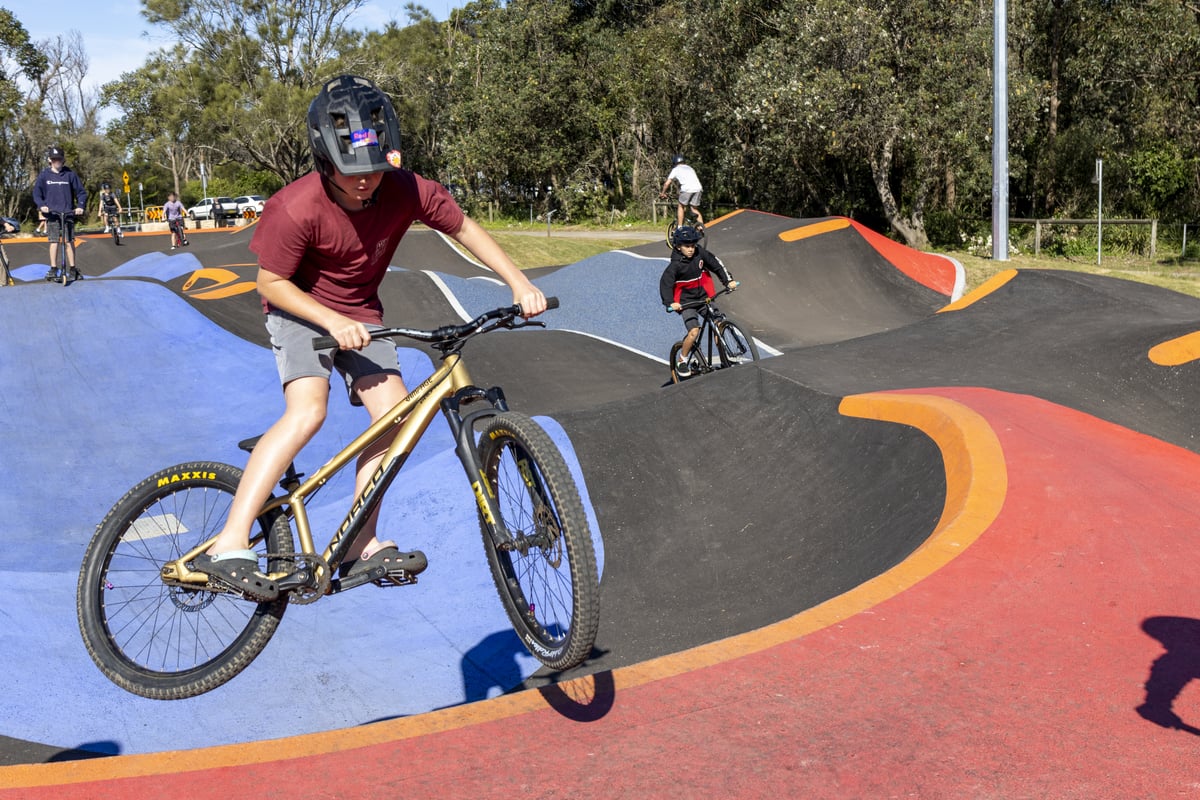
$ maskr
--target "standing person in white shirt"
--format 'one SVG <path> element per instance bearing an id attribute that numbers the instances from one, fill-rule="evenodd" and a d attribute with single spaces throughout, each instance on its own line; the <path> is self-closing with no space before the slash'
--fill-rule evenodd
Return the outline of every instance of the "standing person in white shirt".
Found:
<path id="1" fill-rule="evenodd" d="M 697 220 L 696 229 L 703 231 L 705 222 L 699 208 L 703 187 L 694 169 L 686 163 L 685 157 L 681 154 L 676 154 L 672 160 L 672 168 L 663 184 L 659 197 L 664 200 L 667 196 L 667 191 L 672 181 L 677 181 L 679 185 L 679 191 L 677 211 L 677 226 L 684 226 L 685 209 L 690 207 L 692 214 Z"/>

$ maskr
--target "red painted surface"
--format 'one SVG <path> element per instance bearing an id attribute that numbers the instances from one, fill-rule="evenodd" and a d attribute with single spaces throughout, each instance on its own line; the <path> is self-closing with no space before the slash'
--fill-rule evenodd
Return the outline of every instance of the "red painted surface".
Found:
<path id="1" fill-rule="evenodd" d="M 1194 796 L 1200 783 L 1197 766 L 1200 735 L 1153 724 L 1138 714 L 1153 666 L 1159 717 L 1169 706 L 1186 723 L 1200 727 L 1196 628 L 1200 625 L 1197 546 L 1200 527 L 1200 456 L 1033 397 L 960 387 L 921 392 L 955 398 L 989 420 L 1004 450 L 1010 487 L 1002 511 L 988 531 L 956 559 L 918 585 L 858 616 L 800 639 L 704 669 L 636 686 L 601 695 L 593 704 L 594 721 L 574 721 L 552 708 L 451 731 L 297 760 L 107 782 L 0 791 L 0 797 L 62 798 L 529 797 L 698 797 L 1137 798 Z"/>
<path id="2" fill-rule="evenodd" d="M 944 295 L 951 296 L 955 287 L 956 275 L 955 267 L 946 257 L 916 250 L 886 237 L 851 219 L 851 224 L 869 244 L 885 258 L 910 278 Z"/>

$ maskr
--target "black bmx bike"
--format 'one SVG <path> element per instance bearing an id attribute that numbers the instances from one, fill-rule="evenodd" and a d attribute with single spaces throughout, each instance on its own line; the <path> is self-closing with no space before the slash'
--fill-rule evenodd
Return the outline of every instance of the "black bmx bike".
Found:
<path id="1" fill-rule="evenodd" d="M 112 212 L 105 210 L 104 213 L 106 227 L 111 233 L 115 245 L 120 246 L 123 242 L 123 232 L 120 226 L 120 221 L 119 214 L 113 210 Z"/>
<path id="2" fill-rule="evenodd" d="M 234 466 L 206 461 L 179 464 L 156 472 L 130 489 L 104 517 L 86 551 L 77 584 L 77 617 L 86 649 L 103 674 L 126 691 L 154 699 L 181 699 L 213 690 L 244 670 L 267 645 L 289 604 L 307 604 L 360 585 L 399 586 L 415 584 L 419 570 L 377 566 L 357 572 L 340 570 L 358 533 L 376 509 L 411 452 L 439 411 L 449 424 L 457 454 L 474 495 L 486 557 L 501 602 L 516 633 L 534 657 L 553 670 L 577 666 L 591 654 L 599 622 L 598 570 L 588 519 L 570 469 L 550 436 L 533 419 L 509 409 L 501 388 L 472 385 L 460 351 L 471 337 L 499 329 L 543 325 L 523 319 L 519 305 L 489 310 L 468 323 L 427 330 L 392 328 L 373 331 L 372 338 L 405 337 L 429 343 L 440 353 L 441 366 L 404 399 L 307 478 L 290 465 L 278 484 L 284 491 L 264 504 L 250 538 L 279 594 L 265 602 L 213 579 L 194 563 L 221 530 L 242 472 Z M 392 437 L 379 468 L 322 550 L 317 550 L 305 503 L 334 475 L 387 435 Z M 332 337 L 317 337 L 314 349 L 337 347 Z M 239 443 L 251 451 L 258 438 Z"/>
<path id="3" fill-rule="evenodd" d="M 707 234 L 705 227 L 690 207 L 686 207 L 684 213 L 684 226 L 690 226 L 695 228 L 699 233 L 701 238 L 698 243 L 699 247 L 704 247 L 706 242 Z M 675 234 L 679 227 L 678 221 L 678 217 L 674 216 L 667 227 L 666 242 L 668 249 L 674 249 L 674 240 Z"/>
<path id="4" fill-rule="evenodd" d="M 700 331 L 689 352 L 686 360 L 688 375 L 679 374 L 678 366 L 684 341 L 678 341 L 672 346 L 669 357 L 671 380 L 675 383 L 720 369 L 736 366 L 747 361 L 757 361 L 760 357 L 757 345 L 752 337 L 747 335 L 737 323 L 730 319 L 713 304 L 714 298 L 732 292 L 726 287 L 712 298 L 682 304 L 680 311 L 690 308 L 696 308 L 700 317 Z"/>

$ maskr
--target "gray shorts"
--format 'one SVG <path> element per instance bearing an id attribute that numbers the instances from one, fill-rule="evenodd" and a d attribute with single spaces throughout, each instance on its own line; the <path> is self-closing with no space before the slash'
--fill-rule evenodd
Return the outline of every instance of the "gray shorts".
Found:
<path id="1" fill-rule="evenodd" d="M 379 374 L 401 375 L 395 344 L 389 340 L 374 340 L 362 350 L 314 350 L 311 343 L 314 337 L 327 335 L 327 332 L 308 322 L 283 312 L 273 310 L 267 314 L 266 325 L 271 341 L 282 386 L 300 377 L 322 377 L 328 380 L 335 368 L 342 376 L 352 405 L 362 406 L 362 402 L 352 387 L 358 378 Z M 380 325 L 367 325 L 368 329 L 375 330 L 382 329 Z"/>
<path id="2" fill-rule="evenodd" d="M 702 192 L 695 192 L 685 193 L 681 192 L 679 195 L 678 202 L 680 206 L 686 206 L 699 207 L 701 200 Z"/>

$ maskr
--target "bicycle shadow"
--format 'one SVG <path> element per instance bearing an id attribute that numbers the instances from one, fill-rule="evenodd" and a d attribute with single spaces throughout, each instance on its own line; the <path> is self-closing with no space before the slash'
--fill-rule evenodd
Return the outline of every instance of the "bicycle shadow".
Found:
<path id="1" fill-rule="evenodd" d="M 1153 662 L 1145 686 L 1146 693 L 1145 700 L 1136 710 L 1141 717 L 1164 728 L 1180 730 L 1195 735 L 1200 735 L 1200 729 L 1183 721 L 1173 709 L 1173 703 L 1190 681 L 1200 678 L 1200 620 L 1181 617 L 1159 616 L 1147 618 L 1142 624 L 1142 630 L 1162 644 L 1166 651 Z"/>
<path id="2" fill-rule="evenodd" d="M 615 683 L 610 672 L 606 671 L 583 677 L 570 677 L 563 683 L 557 682 L 562 673 L 541 674 L 534 679 L 524 675 L 519 657 L 528 657 L 528 652 L 514 631 L 506 630 L 489 635 L 463 654 L 461 661 L 465 702 L 469 703 L 488 698 L 494 688 L 502 694 L 510 692 L 528 682 L 552 681 L 535 687 L 548 705 L 561 715 L 574 721 L 587 722 L 599 720 L 611 710 L 615 699 Z M 594 648 L 590 659 L 595 660 L 604 653 Z"/>

